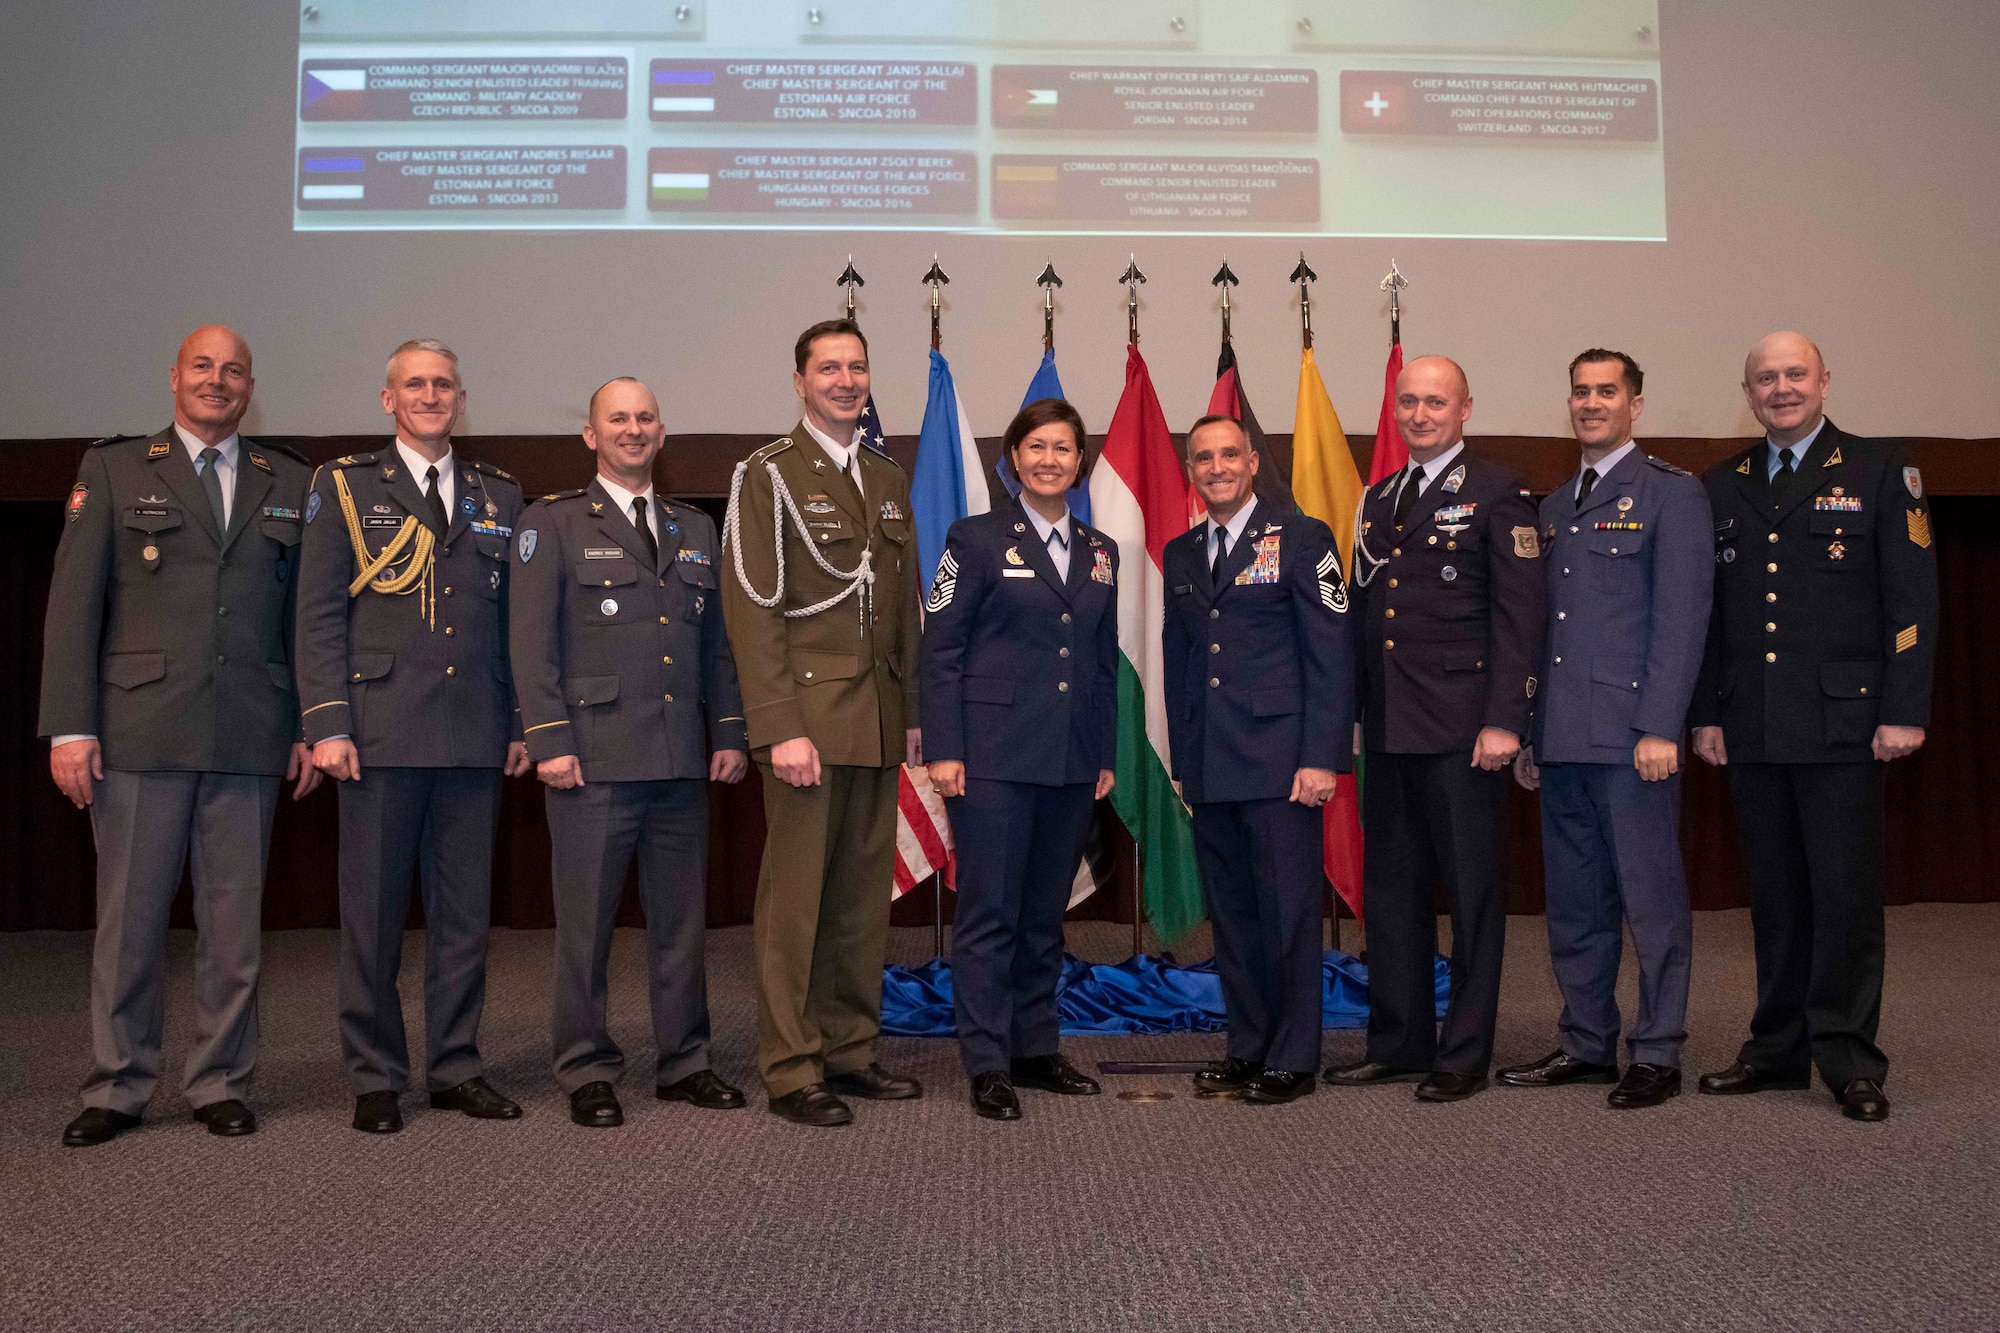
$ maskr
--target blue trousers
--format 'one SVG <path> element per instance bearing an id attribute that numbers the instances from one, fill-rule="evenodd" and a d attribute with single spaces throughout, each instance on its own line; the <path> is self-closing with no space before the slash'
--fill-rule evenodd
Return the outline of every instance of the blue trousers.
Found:
<path id="1" fill-rule="evenodd" d="M 968 1075 L 1007 1071 L 1011 1060 L 1056 1054 L 1060 1040 L 1056 995 L 1063 958 L 1063 919 L 1082 853 L 1094 803 L 1091 782 L 1051 786 L 968 777 L 964 795 L 947 799 L 957 858 L 957 899 L 951 958 L 955 1015 L 962 1063 Z"/>
<path id="2" fill-rule="evenodd" d="M 1658 782 L 1646 782 L 1630 764 L 1571 764 L 1543 764 L 1540 794 L 1548 929 L 1554 970 L 1564 999 L 1560 1028 L 1562 1046 L 1573 1058 L 1594 1063 L 1615 1064 L 1622 1020 L 1614 994 L 1621 960 L 1623 927 L 1629 924 L 1639 965 L 1638 1013 L 1626 1037 L 1630 1061 L 1678 1068 L 1683 1041 L 1692 949 L 1691 915 L 1679 839 L 1680 774 Z"/>
<path id="3" fill-rule="evenodd" d="M 1192 829 L 1204 893 L 1214 928 L 1215 958 L 1228 1021 L 1227 1054 L 1287 1073 L 1317 1072 L 1320 1060 L 1322 1020 L 1322 819 L 1321 810 L 1281 798 L 1238 802 L 1203 802 L 1192 805 Z"/>

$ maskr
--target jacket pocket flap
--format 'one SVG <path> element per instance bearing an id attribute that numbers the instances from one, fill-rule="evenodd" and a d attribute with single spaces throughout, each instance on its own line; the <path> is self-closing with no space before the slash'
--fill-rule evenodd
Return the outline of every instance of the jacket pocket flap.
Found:
<path id="1" fill-rule="evenodd" d="M 1482 641 L 1440 644 L 1437 650 L 1437 659 L 1446 672 L 1485 671 L 1486 646 Z"/>
<path id="2" fill-rule="evenodd" d="M 394 655 L 387 653 L 355 653 L 350 656 L 350 682 L 366 682 L 380 679 L 386 676 L 392 668 Z"/>
<path id="3" fill-rule="evenodd" d="M 107 653 L 103 671 L 105 681 L 119 688 L 129 689 L 161 679 L 165 673 L 165 651 Z"/>
<path id="4" fill-rule="evenodd" d="M 1844 536 L 1851 537 L 1865 534 L 1866 528 L 1862 514 L 1855 512 L 1815 512 L 1809 518 L 1809 532 L 1816 536 Z"/>
<path id="5" fill-rule="evenodd" d="M 620 677 L 614 674 L 569 678 L 563 685 L 565 701 L 582 706 L 599 705 L 612 702 L 618 697 L 620 686 Z"/>
<path id="6" fill-rule="evenodd" d="M 828 680 L 853 678 L 860 668 L 857 655 L 834 653 L 816 650 L 799 650 L 792 653 L 795 679 L 804 682 L 818 682 Z"/>
<path id="7" fill-rule="evenodd" d="M 1597 554 L 1613 558 L 1623 558 L 1639 554 L 1644 548 L 1647 533 L 1644 529 L 1634 530 L 1620 530 L 1592 531 L 1590 535 L 1590 549 Z M 1610 522 L 1624 520 L 1600 520 Z"/>
<path id="8" fill-rule="evenodd" d="M 276 519 L 262 519 L 259 524 L 264 535 L 288 547 L 298 545 L 301 538 L 300 525 L 295 521 Z"/>
<path id="9" fill-rule="evenodd" d="M 967 676 L 963 681 L 963 695 L 966 702 L 1005 705 L 1013 703 L 1016 692 L 1016 681 L 1004 678 Z"/>
<path id="10" fill-rule="evenodd" d="M 1591 674 L 1593 682 L 1609 685 L 1628 690 L 1636 690 L 1643 678 L 1643 664 L 1637 660 L 1618 658 L 1599 658 L 1592 663 Z"/>
<path id="11" fill-rule="evenodd" d="M 713 566 L 677 559 L 674 563 L 681 579 L 688 585 L 705 589 L 714 589 L 719 585 Z"/>
<path id="12" fill-rule="evenodd" d="M 612 587 L 630 585 L 637 581 L 638 561 L 628 558 L 621 558 L 616 560 L 577 562 L 574 566 L 577 579 L 582 584 L 595 587 Z"/>
<path id="13" fill-rule="evenodd" d="M 1880 695 L 1884 664 L 1875 660 L 1830 661 L 1821 665 L 1822 688 L 1826 696 L 1834 698 L 1876 698 Z"/>
<path id="14" fill-rule="evenodd" d="M 284 662 L 267 662 L 267 670 L 274 685 L 282 691 L 293 692 L 297 688 L 292 665 Z"/>
<path id="15" fill-rule="evenodd" d="M 1259 717 L 1282 716 L 1299 713 L 1301 709 L 1300 692 L 1291 686 L 1267 689 L 1254 690 L 1249 693 L 1253 716 Z"/>

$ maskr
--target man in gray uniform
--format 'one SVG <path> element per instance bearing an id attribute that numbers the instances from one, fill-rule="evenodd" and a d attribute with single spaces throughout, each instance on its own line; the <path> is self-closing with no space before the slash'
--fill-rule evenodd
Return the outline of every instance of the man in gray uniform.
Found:
<path id="1" fill-rule="evenodd" d="M 97 927 L 91 985 L 93 1070 L 81 1089 L 86 1109 L 64 1130 L 66 1146 L 92 1146 L 136 1126 L 158 1080 L 162 1025 L 162 963 L 170 905 L 190 857 L 197 924 L 196 1033 L 184 1080 L 195 1118 L 219 1136 L 249 1135 L 257 1125 L 244 1100 L 255 1063 L 262 879 L 281 774 L 303 798 L 320 780 L 298 738 L 298 708 L 290 661 L 295 568 L 309 467 L 289 451 L 244 440 L 237 432 L 254 390 L 250 351 L 232 329 L 207 325 L 186 337 L 169 378 L 175 401 L 174 424 L 148 438 L 101 441 L 84 455 L 55 562 L 45 630 L 40 733 L 51 738 L 51 775 L 67 797 L 90 812 L 97 855 Z"/>
<path id="2" fill-rule="evenodd" d="M 425 997 L 430 1105 L 484 1119 L 516 1119 L 521 1110 L 483 1080 L 476 1037 L 484 996 L 492 850 L 501 774 L 527 771 L 507 656 L 508 546 L 523 503 L 519 486 L 498 468 L 454 455 L 450 439 L 467 400 L 454 353 L 433 339 L 401 344 L 388 363 L 382 406 L 398 423 L 395 443 L 379 451 L 345 457 L 317 470 L 307 502 L 298 606 L 299 682 L 305 734 L 319 769 L 340 781 L 340 1031 L 356 1102 L 354 1127 L 367 1133 L 394 1133 L 402 1127 L 398 1098 L 410 1069 L 397 978 L 412 875 L 420 867 L 428 939 Z"/>
<path id="3" fill-rule="evenodd" d="M 607 965 L 619 901 L 635 852 L 649 940 L 650 1001 L 657 1049 L 656 1096 L 712 1109 L 742 1108 L 745 1098 L 711 1071 L 704 965 L 707 780 L 738 783 L 749 771 L 743 708 L 717 593 L 716 532 L 703 512 L 661 500 L 653 486 L 653 466 L 665 437 L 656 397 L 638 380 L 621 376 L 593 393 L 584 438 L 597 457 L 597 476 L 587 488 L 549 495 L 529 507 L 514 545 L 511 629 L 512 661 L 528 750 L 546 790 L 557 933 L 552 1025 L 555 1081 L 570 1096 L 573 1123 L 606 1128 L 624 1123 L 614 1088 L 625 1062 L 606 1025 Z"/>
<path id="4" fill-rule="evenodd" d="M 1529 752 L 1516 762 L 1523 785 L 1540 785 L 1550 955 L 1564 999 L 1559 1049 L 1537 1063 L 1499 1071 L 1502 1084 L 1536 1086 L 1616 1080 L 1621 1019 L 1615 997 L 1624 925 L 1630 926 L 1640 971 L 1638 1013 L 1626 1037 L 1631 1064 L 1607 1099 L 1617 1109 L 1655 1106 L 1678 1093 L 1693 930 L 1679 839 L 1680 742 L 1703 655 L 1713 583 L 1708 499 L 1699 482 L 1681 469 L 1639 451 L 1630 431 L 1643 409 L 1641 370 L 1624 354 L 1593 347 L 1571 362 L 1569 412 L 1582 453 L 1581 471 L 1541 505 L 1547 630 Z"/>

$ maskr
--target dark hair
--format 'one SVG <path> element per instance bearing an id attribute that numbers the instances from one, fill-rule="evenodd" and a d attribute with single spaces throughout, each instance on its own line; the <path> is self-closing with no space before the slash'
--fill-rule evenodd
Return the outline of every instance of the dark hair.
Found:
<path id="1" fill-rule="evenodd" d="M 804 372 L 813 343 L 821 338 L 837 336 L 852 336 L 861 342 L 865 354 L 867 350 L 867 341 L 858 324 L 851 319 L 839 318 L 819 322 L 809 327 L 800 335 L 795 345 L 795 370 L 800 373 Z"/>
<path id="2" fill-rule="evenodd" d="M 1003 453 L 1012 467 L 1014 452 L 1027 436 L 1043 426 L 1058 423 L 1066 424 L 1072 432 L 1080 456 L 1076 479 L 1079 483 L 1089 475 L 1091 460 L 1084 423 L 1075 408 L 1065 399 L 1045 398 L 1028 403 L 1016 414 L 1003 435 Z"/>
<path id="3" fill-rule="evenodd" d="M 1616 361 L 1622 364 L 1624 382 L 1634 397 L 1642 395 L 1644 375 L 1638 363 L 1630 356 L 1622 352 L 1593 346 L 1574 358 L 1569 367 L 1570 381 L 1574 383 L 1575 371 L 1579 365 L 1587 363 Z"/>
<path id="4" fill-rule="evenodd" d="M 1238 418 L 1225 414 L 1209 414 L 1201 417 L 1189 427 L 1185 440 L 1184 454 L 1191 456 L 1193 436 L 1200 430 L 1213 424 L 1228 423 L 1235 427 L 1247 447 L 1255 452 L 1254 442 L 1250 440 L 1248 431 Z"/>

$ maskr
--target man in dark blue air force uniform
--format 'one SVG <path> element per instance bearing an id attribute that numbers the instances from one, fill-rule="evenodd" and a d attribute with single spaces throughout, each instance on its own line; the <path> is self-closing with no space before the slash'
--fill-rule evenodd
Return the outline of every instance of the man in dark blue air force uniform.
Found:
<path id="1" fill-rule="evenodd" d="M 1559 1049 L 1534 1064 L 1499 1071 L 1502 1084 L 1536 1086 L 1616 1080 L 1621 1018 L 1615 997 L 1625 924 L 1630 926 L 1639 968 L 1638 1014 L 1625 1036 L 1632 1063 L 1607 1099 L 1613 1108 L 1653 1107 L 1678 1094 L 1693 928 L 1679 840 L 1680 742 L 1702 657 L 1713 583 L 1709 507 L 1701 485 L 1687 473 L 1638 449 L 1630 430 L 1643 408 L 1641 370 L 1625 354 L 1591 348 L 1572 362 L 1569 412 L 1583 455 L 1579 474 L 1556 489 L 1542 504 L 1547 630 L 1530 753 L 1524 750 L 1516 770 L 1524 785 L 1540 785 L 1548 927 L 1552 962 L 1563 997 Z"/>
<path id="2" fill-rule="evenodd" d="M 1238 423 L 1229 417 L 1203 417 L 1188 434 L 1188 474 L 1208 507 L 1209 519 L 1165 547 L 1163 652 L 1171 757 L 1192 815 L 1197 858 L 1214 928 L 1216 958 L 1229 1024 L 1227 1056 L 1195 1076 L 1197 1092 L 1278 1104 L 1309 1094 L 1317 1081 L 1322 1028 L 1322 811 L 1339 771 L 1351 770 L 1355 704 L 1355 646 L 1338 549 L 1327 525 L 1307 515 L 1267 513 L 1251 491 L 1259 460 Z"/>

